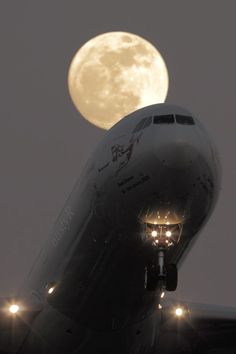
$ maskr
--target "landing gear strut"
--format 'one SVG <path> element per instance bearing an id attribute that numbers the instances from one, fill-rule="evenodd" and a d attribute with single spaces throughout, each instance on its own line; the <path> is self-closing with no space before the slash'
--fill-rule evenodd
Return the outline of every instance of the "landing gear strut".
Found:
<path id="1" fill-rule="evenodd" d="M 156 219 L 152 219 L 144 224 L 146 240 L 152 249 L 152 253 L 150 253 L 150 257 L 152 260 L 146 268 L 145 277 L 145 289 L 152 291 L 159 289 L 161 291 L 167 290 L 168 291 L 176 291 L 178 280 L 178 274 L 176 265 L 168 263 L 168 259 L 167 254 L 170 248 L 175 247 L 179 242 L 183 226 L 181 222 L 177 223 L 172 222 L 177 218 L 169 210 L 163 215 L 162 211 L 157 211 Z"/>
<path id="2" fill-rule="evenodd" d="M 150 291 L 158 290 L 157 289 L 157 288 L 169 291 L 175 291 L 177 287 L 178 279 L 178 273 L 177 268 L 175 264 L 165 264 L 164 260 L 165 256 L 165 250 L 159 248 L 158 253 L 157 264 L 152 264 L 147 266 L 146 271 L 146 289 Z"/>

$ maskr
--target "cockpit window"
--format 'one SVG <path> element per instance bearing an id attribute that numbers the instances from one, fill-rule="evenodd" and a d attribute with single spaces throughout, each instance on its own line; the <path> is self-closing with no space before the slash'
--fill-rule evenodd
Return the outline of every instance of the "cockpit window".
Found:
<path id="1" fill-rule="evenodd" d="M 179 115 L 174 116 L 176 117 L 176 122 L 179 124 L 192 125 L 196 124 L 195 123 L 192 117 L 191 116 Z"/>
<path id="2" fill-rule="evenodd" d="M 139 131 L 148 127 L 152 122 L 152 117 L 147 117 L 143 119 L 138 123 L 133 131 L 133 133 L 135 133 Z"/>
<path id="3" fill-rule="evenodd" d="M 175 122 L 174 117 L 174 115 L 170 115 L 172 114 L 168 115 L 162 115 L 154 116 L 153 123 L 156 124 L 171 124 Z"/>

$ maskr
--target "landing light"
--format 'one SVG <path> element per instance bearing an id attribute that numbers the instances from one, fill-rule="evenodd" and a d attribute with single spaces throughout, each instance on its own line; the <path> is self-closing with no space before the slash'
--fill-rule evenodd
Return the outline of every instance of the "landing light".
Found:
<path id="1" fill-rule="evenodd" d="M 151 235 L 153 236 L 151 237 L 157 237 L 158 234 L 157 231 L 153 230 L 155 231 L 152 231 Z"/>
<path id="2" fill-rule="evenodd" d="M 56 282 L 53 281 L 53 282 L 48 283 L 46 287 L 46 290 L 47 294 L 51 295 L 55 290 L 57 285 Z"/>
<path id="3" fill-rule="evenodd" d="M 54 292 L 55 288 L 56 287 L 50 287 L 48 290 L 48 294 L 52 294 Z"/>
<path id="4" fill-rule="evenodd" d="M 20 309 L 20 307 L 16 304 L 12 304 L 9 308 L 9 312 L 12 314 L 16 314 Z"/>
<path id="5" fill-rule="evenodd" d="M 148 242 L 152 244 L 152 246 L 157 247 L 155 248 L 166 250 L 172 246 L 175 246 L 179 242 L 182 231 L 183 224 L 172 224 L 169 220 L 169 219 L 165 221 L 160 219 L 161 223 L 158 223 L 157 219 L 155 220 L 154 218 L 153 222 L 147 222 L 143 224 L 144 232 L 142 234 Z M 157 220 L 157 225 L 156 223 Z M 166 224 L 169 223 L 168 225 Z"/>
<path id="6" fill-rule="evenodd" d="M 177 317 L 179 317 L 183 316 L 184 312 L 182 308 L 180 307 L 179 307 L 175 309 L 175 313 Z"/>
<path id="7" fill-rule="evenodd" d="M 163 298 L 164 298 L 165 294 L 165 292 L 162 292 L 160 297 Z"/>

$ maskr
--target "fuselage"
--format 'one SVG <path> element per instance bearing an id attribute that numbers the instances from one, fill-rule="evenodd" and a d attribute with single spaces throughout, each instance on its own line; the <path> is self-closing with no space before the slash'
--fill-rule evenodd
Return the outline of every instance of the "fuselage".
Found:
<path id="1" fill-rule="evenodd" d="M 199 121 L 182 108 L 164 104 L 150 106 L 133 113 L 120 121 L 108 132 L 88 162 L 59 217 L 47 243 L 41 252 L 27 279 L 27 285 L 35 299 L 45 305 L 32 324 L 32 328 L 22 349 L 22 353 L 76 353 L 87 354 L 98 353 L 131 354 L 157 352 L 161 313 L 158 309 L 161 288 L 154 291 L 147 291 L 145 284 L 147 265 L 155 260 L 157 248 L 147 231 L 150 226 L 154 228 L 158 225 L 158 232 L 173 225 L 181 225 L 178 237 L 166 252 L 166 262 L 180 265 L 203 226 L 209 218 L 216 202 L 220 186 L 220 169 L 216 150 Z"/>

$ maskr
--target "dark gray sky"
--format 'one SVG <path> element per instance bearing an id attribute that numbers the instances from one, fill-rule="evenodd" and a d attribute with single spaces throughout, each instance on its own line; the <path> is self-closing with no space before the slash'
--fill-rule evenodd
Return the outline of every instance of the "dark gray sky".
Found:
<path id="1" fill-rule="evenodd" d="M 180 104 L 191 110 L 204 124 L 218 145 L 223 169 L 222 191 L 216 210 L 181 269 L 178 296 L 187 300 L 216 303 L 236 306 L 235 262 L 236 238 L 234 227 L 236 207 L 235 169 L 236 137 L 235 104 L 235 73 L 236 53 L 235 40 L 236 26 L 235 21 L 236 5 L 235 1 L 166 0 L 162 1 L 113 0 L 69 0 L 1 0 L 0 5 L 0 91 L 1 95 L 0 114 L 0 219 L 1 241 L 0 256 L 1 260 L 0 275 L 1 284 L 0 295 L 4 295 L 19 287 L 50 231 L 88 156 L 105 133 L 82 119 L 70 100 L 67 89 L 67 73 L 69 64 L 76 50 L 89 39 L 98 34 L 109 31 L 126 31 L 135 33 L 147 39 L 159 49 L 166 61 L 170 76 L 170 87 L 167 102 Z"/>

